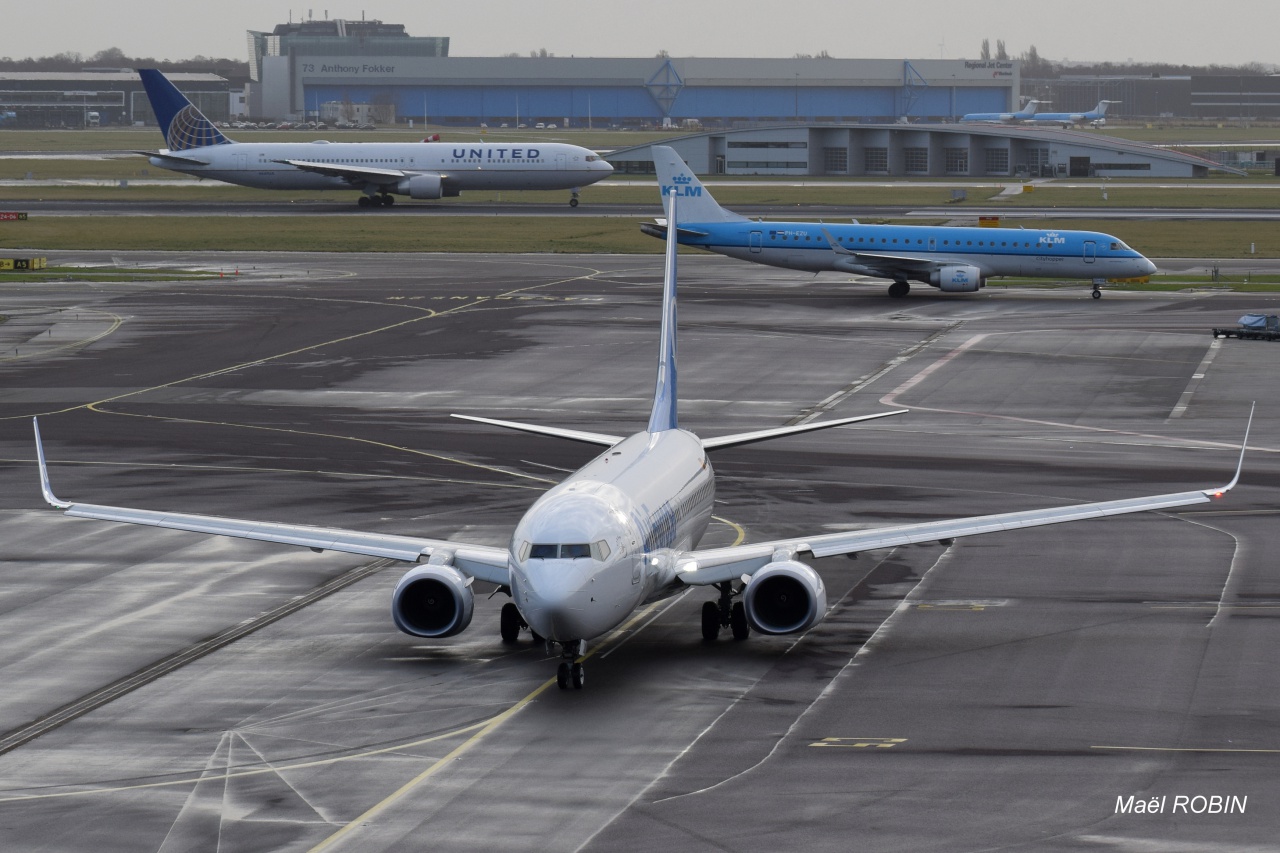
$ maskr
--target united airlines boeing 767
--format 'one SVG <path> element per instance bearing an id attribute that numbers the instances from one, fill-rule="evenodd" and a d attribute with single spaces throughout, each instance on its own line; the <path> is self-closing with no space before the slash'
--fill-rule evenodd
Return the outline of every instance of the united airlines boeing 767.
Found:
<path id="1" fill-rule="evenodd" d="M 1100 297 L 1099 281 L 1138 278 L 1154 274 L 1156 265 L 1115 237 L 1101 232 L 940 226 L 871 225 L 753 220 L 722 208 L 674 150 L 665 146 L 653 146 L 655 165 L 663 195 L 673 191 L 680 195 L 682 213 L 677 227 L 679 243 L 747 261 L 809 272 L 833 271 L 894 280 L 887 290 L 891 297 L 906 297 L 912 280 L 929 284 L 945 292 L 977 292 L 993 276 L 1092 279 L 1094 299 Z M 642 224 L 641 231 L 661 238 L 666 236 L 668 220 Z"/>
<path id="2" fill-rule="evenodd" d="M 300 190 L 357 189 L 361 206 L 392 205 L 396 194 L 416 199 L 437 199 L 470 190 L 572 190 L 570 206 L 578 206 L 578 189 L 612 175 L 613 168 L 593 151 L 574 145 L 550 142 L 505 143 L 363 142 L 237 143 L 224 136 L 159 70 L 147 69 L 139 72 L 168 147 L 157 152 L 140 151 L 153 165 L 181 173 L 254 188 Z"/>
<path id="3" fill-rule="evenodd" d="M 37 422 L 34 432 L 44 500 L 72 516 L 237 537 L 421 563 L 402 576 L 391 597 L 391 616 L 399 630 L 419 638 L 445 638 L 467 629 L 474 610 L 473 580 L 495 583 L 513 600 L 503 605 L 500 623 L 503 642 L 515 642 L 526 628 L 563 653 L 557 679 L 562 689 L 583 687 L 585 643 L 624 624 L 638 608 L 697 586 L 715 589 L 717 597 L 702 604 L 702 637 L 714 641 L 722 628 L 730 628 L 735 639 L 746 639 L 751 630 L 773 635 L 802 633 L 822 621 L 828 610 L 823 578 L 799 556 L 823 557 L 957 537 L 1208 502 L 1232 488 L 1239 479 L 1244 449 L 1231 482 L 1218 488 L 973 517 L 793 537 L 744 545 L 699 549 L 698 544 L 711 519 L 716 483 L 708 452 L 898 414 L 890 411 L 703 439 L 678 424 L 676 240 L 667 239 L 656 388 L 647 426 L 629 437 L 476 417 L 471 421 L 601 446 L 603 452 L 536 500 L 518 522 L 506 548 L 435 539 L 77 503 L 61 500 L 53 494 Z M 667 215 L 675 221 L 678 199 L 668 196 Z"/>

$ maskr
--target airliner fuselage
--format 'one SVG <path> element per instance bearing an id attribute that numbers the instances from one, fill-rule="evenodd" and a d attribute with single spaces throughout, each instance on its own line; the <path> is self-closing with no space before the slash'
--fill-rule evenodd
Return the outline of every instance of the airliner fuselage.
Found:
<path id="1" fill-rule="evenodd" d="M 298 190 L 350 189 L 353 185 L 352 177 L 325 173 L 324 168 L 360 170 L 372 184 L 380 181 L 389 187 L 404 184 L 404 194 L 409 194 L 410 182 L 417 173 L 440 174 L 443 195 L 454 195 L 463 190 L 536 190 L 571 189 L 593 183 L 611 174 L 613 168 L 591 150 L 565 143 L 467 144 L 428 142 L 388 142 L 384 143 L 315 141 L 275 143 L 235 142 L 182 151 L 163 150 L 150 158 L 153 165 L 195 176 L 254 188 Z"/>

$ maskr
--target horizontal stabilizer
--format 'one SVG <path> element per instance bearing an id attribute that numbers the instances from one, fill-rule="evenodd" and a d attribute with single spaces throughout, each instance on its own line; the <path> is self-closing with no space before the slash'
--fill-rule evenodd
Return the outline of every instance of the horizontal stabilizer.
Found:
<path id="1" fill-rule="evenodd" d="M 190 157 L 186 157 L 175 155 L 171 153 L 151 151 L 134 151 L 130 153 L 134 153 L 151 158 L 156 158 L 169 163 L 184 166 L 208 166 L 210 162 Z"/>
<path id="2" fill-rule="evenodd" d="M 701 438 L 703 449 L 710 450 L 740 446 L 794 434 L 831 428 L 906 413 L 908 409 L 901 409 L 891 411 L 827 421 L 775 428 L 712 438 Z"/>
<path id="3" fill-rule="evenodd" d="M 624 437 L 554 427 L 514 422 L 452 413 L 451 417 L 500 427 L 513 430 L 543 435 L 592 444 L 611 447 L 622 441 Z"/>

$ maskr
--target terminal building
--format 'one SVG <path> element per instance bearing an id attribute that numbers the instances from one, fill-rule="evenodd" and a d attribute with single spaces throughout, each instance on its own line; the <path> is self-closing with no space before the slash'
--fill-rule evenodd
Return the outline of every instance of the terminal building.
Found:
<path id="1" fill-rule="evenodd" d="M 697 175 L 768 175 L 930 178 L 1140 177 L 1205 177 L 1213 170 L 1244 173 L 1194 155 L 1089 132 L 989 124 L 892 124 L 803 125 L 704 132 L 661 143 L 673 147 Z M 618 173 L 653 173 L 654 167 L 649 144 L 610 151 L 605 157 Z"/>

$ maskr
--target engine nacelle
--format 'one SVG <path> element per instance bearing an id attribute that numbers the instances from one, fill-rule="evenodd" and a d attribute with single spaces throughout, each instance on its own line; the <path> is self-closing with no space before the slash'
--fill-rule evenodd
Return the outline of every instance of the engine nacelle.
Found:
<path id="1" fill-rule="evenodd" d="M 473 615 L 474 597 L 467 577 L 451 566 L 439 565 L 426 565 L 415 568 L 404 575 L 394 590 L 391 607 L 393 620 L 401 631 L 414 636 L 428 638 L 441 638 L 456 635 L 469 626 Z"/>
<path id="2" fill-rule="evenodd" d="M 824 618 L 827 607 L 825 587 L 819 575 L 809 566 L 796 561 L 771 562 L 752 575 L 743 592 L 743 600 L 746 616 L 750 627 L 760 633 L 774 635 L 797 633 L 807 630 L 817 624 Z"/>
<path id="3" fill-rule="evenodd" d="M 414 176 L 400 180 L 397 186 L 397 192 L 415 199 L 440 199 L 444 194 L 441 176 L 437 174 L 414 175 Z"/>
<path id="4" fill-rule="evenodd" d="M 985 283 L 980 269 L 971 265 L 948 265 L 940 268 L 930 274 L 929 283 L 939 288 L 944 292 L 977 292 Z"/>

